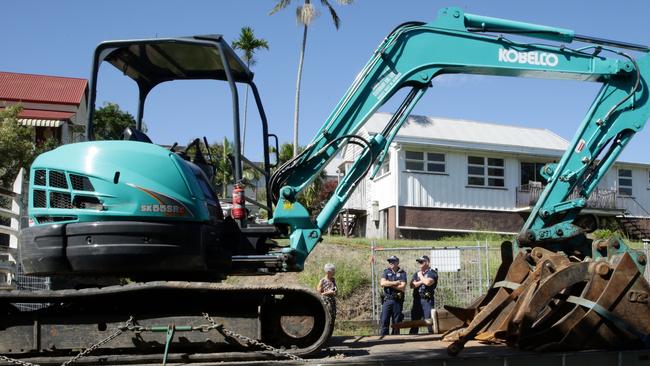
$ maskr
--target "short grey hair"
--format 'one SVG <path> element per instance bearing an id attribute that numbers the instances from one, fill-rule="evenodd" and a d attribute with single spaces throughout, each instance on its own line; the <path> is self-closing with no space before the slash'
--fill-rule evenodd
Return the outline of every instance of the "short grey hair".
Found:
<path id="1" fill-rule="evenodd" d="M 328 264 L 325 264 L 324 269 L 325 272 L 331 272 L 335 270 L 335 268 L 334 264 L 330 263 L 326 263 Z"/>

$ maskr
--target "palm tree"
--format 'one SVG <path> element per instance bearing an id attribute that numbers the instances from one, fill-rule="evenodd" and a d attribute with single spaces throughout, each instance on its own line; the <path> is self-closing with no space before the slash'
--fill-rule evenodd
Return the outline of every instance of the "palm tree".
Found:
<path id="1" fill-rule="evenodd" d="M 303 25 L 303 34 L 296 86 L 294 120 L 293 153 L 295 157 L 298 153 L 298 132 L 299 110 L 300 92 L 302 72 L 307 38 L 308 27 L 313 20 L 320 14 L 312 4 L 312 0 L 304 0 L 303 4 L 298 6 L 296 10 L 296 16 L 298 23 Z M 327 8 L 330 14 L 335 27 L 338 31 L 340 24 L 340 19 L 334 8 L 328 0 L 320 0 L 321 5 Z M 268 15 L 271 15 L 289 6 L 292 0 L 279 0 L 276 5 Z M 351 4 L 353 0 L 337 0 L 338 4 L 345 5 Z"/>
<path id="2" fill-rule="evenodd" d="M 214 179 L 214 185 L 222 190 L 222 199 L 225 199 L 228 195 L 227 189 L 229 184 L 233 181 L 233 175 L 232 173 L 233 169 L 229 156 L 232 152 L 232 144 L 228 139 L 224 137 L 223 143 L 216 143 L 210 146 L 210 149 L 216 161 L 216 173 Z"/>
<path id="3" fill-rule="evenodd" d="M 243 58 L 249 68 L 257 62 L 254 56 L 257 51 L 261 49 L 269 50 L 268 42 L 263 39 L 259 39 L 255 38 L 254 32 L 251 27 L 246 26 L 241 28 L 239 38 L 232 43 L 232 47 L 235 49 L 239 49 L 243 51 Z M 243 133 L 241 149 L 241 153 L 244 155 L 246 138 L 247 114 L 247 108 L 249 88 L 247 84 L 246 89 L 244 107 L 244 114 Z"/>

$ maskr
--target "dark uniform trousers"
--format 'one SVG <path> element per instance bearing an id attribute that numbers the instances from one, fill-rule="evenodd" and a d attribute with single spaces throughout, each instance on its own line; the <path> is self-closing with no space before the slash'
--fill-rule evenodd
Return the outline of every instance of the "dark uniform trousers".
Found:
<path id="1" fill-rule="evenodd" d="M 380 324 L 381 324 L 381 330 L 380 335 L 384 336 L 389 334 L 389 324 L 395 324 L 402 321 L 404 317 L 402 311 L 403 306 L 403 302 L 392 298 L 386 297 L 384 301 L 382 308 Z M 399 334 L 399 329 L 393 328 L 391 334 L 394 335 Z"/>
<path id="2" fill-rule="evenodd" d="M 395 324 L 403 320 L 403 315 L 402 311 L 404 298 L 404 292 L 388 287 L 382 289 L 384 297 L 383 302 L 380 322 L 381 328 L 380 335 L 388 335 L 390 323 Z M 390 268 L 386 268 L 383 272 L 381 277 L 389 281 L 397 281 L 406 283 L 407 279 L 406 273 L 402 269 L 398 269 L 397 272 L 393 272 Z M 399 334 L 399 329 L 393 329 L 391 333 L 392 335 Z"/>
<path id="3" fill-rule="evenodd" d="M 411 320 L 427 319 L 431 319 L 431 311 L 434 307 L 434 300 L 421 297 L 414 297 L 413 301 L 413 305 L 411 311 Z M 409 332 L 411 334 L 418 334 L 418 327 L 412 327 Z M 433 331 L 432 326 L 428 326 L 428 331 L 431 335 Z"/>

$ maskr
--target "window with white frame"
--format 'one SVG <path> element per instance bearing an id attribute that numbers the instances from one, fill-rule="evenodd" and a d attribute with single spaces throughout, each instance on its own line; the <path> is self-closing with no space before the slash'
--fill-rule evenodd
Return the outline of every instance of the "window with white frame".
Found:
<path id="1" fill-rule="evenodd" d="M 632 196 L 632 169 L 618 169 L 618 195 Z"/>
<path id="2" fill-rule="evenodd" d="M 540 182 L 543 186 L 548 182 L 541 174 L 541 169 L 547 164 L 538 162 L 520 162 L 520 184 L 523 186 L 527 185 L 531 182 Z"/>
<path id="3" fill-rule="evenodd" d="M 468 185 L 471 186 L 496 187 L 505 187 L 505 168 L 504 159 L 474 156 L 468 156 Z"/>
<path id="4" fill-rule="evenodd" d="M 390 171 L 390 154 L 387 153 L 377 174 L 378 177 L 389 173 Z"/>
<path id="5" fill-rule="evenodd" d="M 405 169 L 411 171 L 417 171 L 437 173 L 446 173 L 446 161 L 445 154 L 432 152 L 412 151 L 407 150 L 405 153 Z"/>

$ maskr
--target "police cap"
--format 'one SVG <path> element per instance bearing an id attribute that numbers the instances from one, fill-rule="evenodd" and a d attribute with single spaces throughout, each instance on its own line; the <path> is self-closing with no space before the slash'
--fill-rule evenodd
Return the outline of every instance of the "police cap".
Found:
<path id="1" fill-rule="evenodd" d="M 427 255 L 423 255 L 415 260 L 417 261 L 415 262 L 421 263 L 425 262 L 429 263 L 430 261 L 429 257 Z"/>

